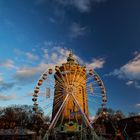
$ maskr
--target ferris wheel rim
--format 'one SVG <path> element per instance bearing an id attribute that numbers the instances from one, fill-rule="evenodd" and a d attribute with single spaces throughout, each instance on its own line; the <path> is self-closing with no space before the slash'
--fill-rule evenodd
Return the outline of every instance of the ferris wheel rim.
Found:
<path id="1" fill-rule="evenodd" d="M 53 69 L 48 69 L 43 72 L 38 80 L 34 89 L 33 98 L 32 100 L 35 99 L 33 102 L 34 102 L 34 107 L 33 108 L 35 109 L 33 109 L 35 112 L 36 114 L 37 112 L 38 108 L 37 110 L 38 106 L 38 102 L 37 102 L 39 90 L 40 90 L 40 86 L 41 86 L 45 80 L 47 80 L 49 74 L 53 74 L 48 72 L 50 71 L 48 70 L 52 70 Z M 94 71 L 96 70 L 92 70 L 91 77 L 92 75 L 94 79 L 94 76 L 97 76 L 101 82 L 102 84 L 102 89 L 104 92 L 105 97 L 106 95 L 106 90 L 103 82 L 99 75 Z M 103 104 L 102 108 L 105 108 L 106 107 L 106 103 L 107 101 L 104 102 L 102 99 L 102 104 Z M 41 84 L 41 85 L 39 85 L 39 81 Z M 38 91 L 36 94 L 37 89 Z"/>

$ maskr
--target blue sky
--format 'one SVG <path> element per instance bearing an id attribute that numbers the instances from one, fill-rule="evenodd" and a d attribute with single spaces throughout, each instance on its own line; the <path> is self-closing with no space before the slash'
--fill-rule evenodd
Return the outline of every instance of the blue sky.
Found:
<path id="1" fill-rule="evenodd" d="M 32 98 L 31 94 L 38 79 L 40 74 L 47 68 L 52 67 L 57 64 L 58 65 L 66 60 L 68 54 L 68 50 L 72 49 L 79 61 L 81 63 L 91 67 L 92 66 L 102 78 L 106 87 L 108 99 L 107 106 L 116 109 L 120 109 L 126 113 L 131 112 L 136 112 L 140 113 L 140 38 L 140 0 L 117 0 L 119 1 L 111 0 L 29 0 L 0 0 L 0 105 L 5 106 L 13 104 L 32 104 L 31 98 Z"/>

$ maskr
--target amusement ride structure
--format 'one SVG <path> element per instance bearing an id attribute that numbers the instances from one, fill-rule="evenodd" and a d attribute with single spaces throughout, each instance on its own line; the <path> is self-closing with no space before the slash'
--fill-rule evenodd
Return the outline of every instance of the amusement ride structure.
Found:
<path id="1" fill-rule="evenodd" d="M 92 69 L 87 69 L 86 66 L 80 66 L 77 61 L 74 57 L 71 51 L 66 62 L 60 66 L 55 66 L 55 70 L 50 68 L 45 71 L 40 77 L 34 89 L 33 98 L 34 105 L 33 109 L 37 115 L 39 107 L 43 108 L 46 115 L 51 117 L 50 121 L 49 126 L 43 138 L 45 140 L 54 140 L 61 139 L 72 140 L 70 139 L 77 140 L 97 140 L 102 138 L 97 135 L 94 130 L 93 125 L 93 121 L 91 120 L 91 116 L 94 116 L 98 108 L 102 108 L 101 114 L 102 112 L 103 114 L 106 107 L 107 98 L 106 95 L 106 91 L 103 82 L 97 73 Z"/>

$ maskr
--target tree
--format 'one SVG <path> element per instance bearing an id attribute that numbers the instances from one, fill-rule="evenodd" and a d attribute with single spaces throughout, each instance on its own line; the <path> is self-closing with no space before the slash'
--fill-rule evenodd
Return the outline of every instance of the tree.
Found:
<path id="1" fill-rule="evenodd" d="M 5 125 L 1 125 L 3 126 L 1 127 L 8 128 L 14 127 L 16 120 L 16 112 L 10 107 L 6 107 L 8 108 L 4 108 L 2 111 L 1 120 L 3 120 L 3 124 Z"/>
<path id="2" fill-rule="evenodd" d="M 15 128 L 17 126 L 22 126 L 24 128 L 28 127 L 30 125 L 35 123 L 35 119 L 33 109 L 32 111 L 33 106 L 23 105 L 12 105 L 14 106 L 5 107 L 7 108 L 0 109 L 0 115 L 1 123 L 3 119 L 3 123 L 4 123 L 6 128 L 10 128 L 12 122 L 13 123 L 14 123 Z M 39 108 L 40 111 L 43 115 L 42 111 L 43 112 L 41 108 Z M 2 124 L 1 127 L 3 127 Z"/>
<path id="3" fill-rule="evenodd" d="M 120 120 L 124 118 L 125 118 L 125 116 L 121 110 L 117 110 L 114 115 L 114 116 L 116 120 Z"/>
<path id="4" fill-rule="evenodd" d="M 138 116 L 137 115 L 139 114 L 135 112 L 129 112 L 128 117 Z"/>
<path id="5" fill-rule="evenodd" d="M 105 111 L 107 113 L 110 115 L 114 115 L 115 110 L 114 112 L 114 110 L 110 108 L 106 108 Z M 96 115 L 98 116 L 103 110 L 101 109 L 103 108 L 99 108 L 97 111 Z"/>

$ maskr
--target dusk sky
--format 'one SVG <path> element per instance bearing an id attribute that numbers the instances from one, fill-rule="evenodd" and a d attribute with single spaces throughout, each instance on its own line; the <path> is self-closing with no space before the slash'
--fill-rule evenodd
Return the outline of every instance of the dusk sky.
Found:
<path id="1" fill-rule="evenodd" d="M 52 67 L 55 65 L 59 65 L 63 62 L 65 62 L 69 52 L 72 49 L 79 62 L 83 65 L 85 64 L 89 67 L 93 67 L 103 80 L 107 91 L 107 97 L 108 99 L 107 106 L 116 110 L 121 109 L 124 113 L 135 112 L 140 113 L 140 0 L 0 0 L 0 106 L 7 106 L 13 104 L 32 104 L 32 94 L 35 85 L 39 77 L 44 70 Z"/>

